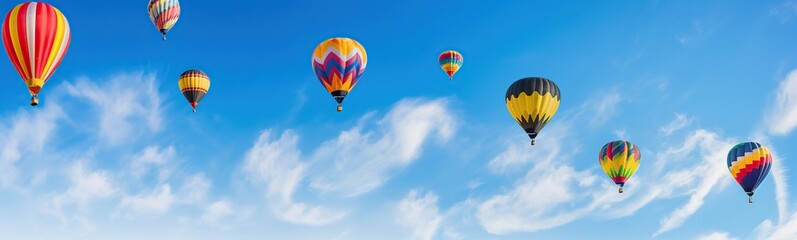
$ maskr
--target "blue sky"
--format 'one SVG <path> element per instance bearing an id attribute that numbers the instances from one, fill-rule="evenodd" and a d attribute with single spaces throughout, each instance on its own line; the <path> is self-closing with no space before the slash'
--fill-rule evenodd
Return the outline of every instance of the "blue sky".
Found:
<path id="1" fill-rule="evenodd" d="M 797 239 L 797 209 L 793 193 L 797 136 L 797 1 L 758 1 L 754 3 L 642 1 L 586 1 L 564 4 L 553 1 L 405 1 L 401 2 L 355 1 L 329 5 L 328 1 L 239 1 L 234 4 L 215 1 L 183 1 L 181 18 L 164 43 L 148 18 L 144 1 L 99 1 L 88 4 L 49 0 L 68 17 L 73 41 L 65 59 L 43 90 L 40 107 L 28 107 L 28 94 L 9 60 L 0 68 L 0 192 L 0 239 L 652 239 Z M 370 60 L 362 79 L 347 98 L 345 112 L 335 112 L 335 103 L 315 77 L 309 61 L 313 48 L 324 39 L 341 36 L 354 38 L 365 46 Z M 530 149 L 527 137 L 507 113 L 503 98 L 506 88 L 518 78 L 544 76 L 558 83 L 563 97 L 558 113 Z M 757 140 L 773 150 L 775 165 L 750 204 L 725 167 L 725 157 L 732 144 Z M 621 195 L 597 165 L 596 153 L 604 143 L 620 138 L 632 141 L 642 149 L 642 164 Z M 177 76 L 188 68 L 201 68 L 212 78 L 211 90 L 194 115 L 177 87 Z M 452 48 L 465 56 L 462 68 L 451 82 L 437 64 L 438 53 Z M 10 9 L 19 2 L 4 1 L 0 9 Z"/>

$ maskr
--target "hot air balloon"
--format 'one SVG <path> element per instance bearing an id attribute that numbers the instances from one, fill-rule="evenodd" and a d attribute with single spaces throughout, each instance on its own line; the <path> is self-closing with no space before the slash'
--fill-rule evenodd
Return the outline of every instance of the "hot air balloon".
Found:
<path id="1" fill-rule="evenodd" d="M 208 76 L 202 71 L 197 69 L 191 69 L 182 73 L 179 78 L 178 83 L 181 91 L 191 106 L 193 111 L 196 112 L 196 108 L 199 103 L 204 97 L 207 93 L 209 89 L 210 85 L 210 80 Z"/>
<path id="2" fill-rule="evenodd" d="M 366 67 L 367 61 L 367 55 L 365 50 L 362 45 L 353 39 L 345 38 L 331 38 L 318 45 L 314 51 L 312 59 L 312 67 L 316 75 L 323 85 L 338 103 L 337 110 L 338 112 L 342 111 L 342 103 L 344 99 L 351 90 L 358 82 Z"/>
<path id="3" fill-rule="evenodd" d="M 452 79 L 454 74 L 459 70 L 463 63 L 463 56 L 458 52 L 453 50 L 449 50 L 442 53 L 439 57 L 439 63 L 441 67 L 446 73 L 449 76 L 450 80 Z"/>
<path id="4" fill-rule="evenodd" d="M 756 189 L 768 174 L 773 160 L 769 150 L 760 144 L 755 142 L 744 142 L 736 145 L 729 151 L 727 159 L 727 165 L 731 175 L 749 196 L 749 203 L 753 202 L 752 197 Z"/>
<path id="5" fill-rule="evenodd" d="M 614 183 L 619 186 L 619 193 L 623 193 L 623 186 L 634 173 L 639 165 L 641 155 L 638 147 L 630 142 L 622 140 L 619 140 L 610 142 L 603 146 L 599 153 L 599 162 L 606 175 L 612 179 Z"/>
<path id="6" fill-rule="evenodd" d="M 17 5 L 7 15 L 4 21 L 2 31 L 2 37 L 8 56 L 27 86 L 32 97 L 30 102 L 32 106 L 38 105 L 38 95 L 44 85 L 52 75 L 63 59 L 70 44 L 70 29 L 67 19 L 59 10 L 48 4 L 39 2 L 28 2 Z"/>
<path id="7" fill-rule="evenodd" d="M 509 113 L 526 132 L 531 139 L 531 146 L 536 144 L 535 139 L 541 130 L 551 119 L 559 107 L 561 95 L 558 86 L 553 82 L 545 78 L 538 77 L 522 78 L 514 83 L 507 90 L 505 100 Z"/>
<path id="8" fill-rule="evenodd" d="M 180 6 L 178 0 L 150 0 L 148 4 L 148 12 L 151 20 L 162 35 L 162 39 L 166 41 L 166 35 L 171 28 L 175 25 L 180 15 Z"/>

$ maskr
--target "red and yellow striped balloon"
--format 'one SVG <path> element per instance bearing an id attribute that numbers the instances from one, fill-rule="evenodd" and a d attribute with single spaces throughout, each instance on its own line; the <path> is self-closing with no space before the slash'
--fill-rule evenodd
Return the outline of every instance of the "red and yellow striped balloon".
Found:
<path id="1" fill-rule="evenodd" d="M 2 36 L 5 47 L 10 59 L 25 82 L 32 97 L 31 102 L 32 107 L 38 105 L 38 95 L 41 89 L 62 61 L 70 44 L 70 29 L 67 19 L 59 10 L 48 4 L 39 2 L 28 2 L 17 5 L 7 15 L 2 26 Z"/>

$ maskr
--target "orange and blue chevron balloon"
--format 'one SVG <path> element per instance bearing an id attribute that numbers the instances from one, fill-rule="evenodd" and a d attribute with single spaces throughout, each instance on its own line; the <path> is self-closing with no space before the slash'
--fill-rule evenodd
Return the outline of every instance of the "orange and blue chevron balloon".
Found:
<path id="1" fill-rule="evenodd" d="M 166 35 L 171 28 L 175 25 L 179 18 L 180 14 L 180 6 L 178 0 L 150 0 L 148 4 L 148 12 L 151 20 L 162 35 L 162 39 L 166 41 Z"/>
<path id="2" fill-rule="evenodd" d="M 191 69 L 186 71 L 181 74 L 178 81 L 178 85 L 180 89 L 184 96 L 192 107 L 193 112 L 196 112 L 196 107 L 206 95 L 210 87 L 210 80 L 207 74 L 202 71 L 198 69 Z"/>
<path id="3" fill-rule="evenodd" d="M 731 175 L 749 196 L 749 203 L 753 202 L 752 197 L 755 191 L 768 174 L 773 160 L 770 152 L 767 148 L 756 142 L 746 142 L 737 144 L 729 151 L 727 159 L 727 165 Z"/>
<path id="4" fill-rule="evenodd" d="M 611 178 L 613 182 L 619 186 L 619 193 L 623 193 L 623 186 L 635 172 L 639 165 L 641 158 L 641 154 L 639 148 L 630 142 L 622 140 L 618 140 L 605 144 L 599 152 L 599 162 L 606 175 Z"/>
<path id="5" fill-rule="evenodd" d="M 454 74 L 459 70 L 463 63 L 463 56 L 458 52 L 453 50 L 449 50 L 442 53 L 439 57 L 439 63 L 441 67 L 446 73 L 449 76 L 450 80 L 452 79 Z"/>
<path id="6" fill-rule="evenodd" d="M 337 110 L 338 112 L 342 111 L 342 103 L 345 98 L 352 89 L 358 82 L 362 75 L 366 67 L 367 61 L 366 51 L 361 44 L 354 40 L 349 38 L 331 38 L 318 45 L 314 51 L 312 58 L 312 67 L 316 75 L 322 84 L 338 103 Z"/>
<path id="7" fill-rule="evenodd" d="M 38 106 L 38 95 L 44 85 L 52 75 L 63 59 L 69 46 L 71 37 L 69 23 L 65 17 L 59 10 L 48 4 L 39 2 L 28 2 L 17 5 L 7 15 L 3 23 L 2 36 L 7 53 L 12 63 L 26 84 L 31 96 L 31 106 Z"/>

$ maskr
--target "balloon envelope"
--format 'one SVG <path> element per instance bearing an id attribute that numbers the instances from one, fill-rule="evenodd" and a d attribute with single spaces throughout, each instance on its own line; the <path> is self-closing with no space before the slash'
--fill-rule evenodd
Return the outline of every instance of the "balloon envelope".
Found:
<path id="1" fill-rule="evenodd" d="M 192 107 L 193 111 L 195 112 L 197 106 L 207 93 L 209 89 L 210 85 L 210 80 L 207 74 L 202 71 L 198 69 L 191 69 L 182 73 L 178 80 L 178 85 L 180 89 L 184 96 Z"/>
<path id="2" fill-rule="evenodd" d="M 620 193 L 622 193 L 622 187 L 635 172 L 639 165 L 641 158 L 641 154 L 637 146 L 630 142 L 622 140 L 618 140 L 607 143 L 603 146 L 599 153 L 599 162 L 603 170 L 612 181 L 620 187 Z"/>
<path id="3" fill-rule="evenodd" d="M 159 31 L 162 35 L 162 39 L 166 41 L 166 35 L 173 26 L 175 25 L 179 18 L 180 14 L 180 6 L 178 0 L 150 0 L 148 4 L 148 12 L 151 20 L 155 26 Z"/>
<path id="4" fill-rule="evenodd" d="M 558 109 L 560 102 L 560 92 L 558 86 L 552 81 L 548 79 L 539 77 L 531 77 L 518 80 L 509 87 L 506 93 L 505 100 L 507 108 L 510 114 L 524 130 L 532 140 L 532 145 L 535 145 L 535 139 L 544 126 L 549 122 Z"/>
<path id="5" fill-rule="evenodd" d="M 458 52 L 453 50 L 449 50 L 444 52 L 439 56 L 438 60 L 441 67 L 451 79 L 455 73 L 459 70 L 463 63 L 463 56 Z"/>
<path id="6" fill-rule="evenodd" d="M 731 175 L 747 194 L 750 198 L 752 204 L 752 196 L 757 188 L 769 173 L 773 159 L 770 152 L 767 148 L 756 142 L 744 142 L 736 145 L 729 151 L 727 159 L 727 165 Z"/>
<path id="7" fill-rule="evenodd" d="M 38 94 L 62 61 L 70 44 L 71 34 L 69 24 L 65 16 L 57 9 L 49 4 L 38 2 L 28 2 L 17 5 L 7 15 L 3 23 L 2 36 L 6 51 L 12 63 L 26 84 L 31 95 L 31 105 L 36 106 L 38 102 Z"/>
<path id="8" fill-rule="evenodd" d="M 316 75 L 322 84 L 338 103 L 338 111 L 342 111 L 342 103 L 347 95 L 359 81 L 365 69 L 367 62 L 367 55 L 362 45 L 353 39 L 347 38 L 331 38 L 323 42 L 317 46 L 313 53 L 312 60 L 312 67 Z"/>

